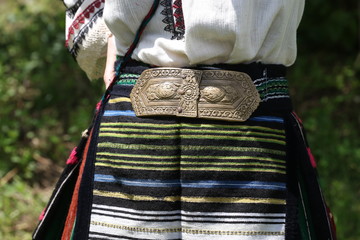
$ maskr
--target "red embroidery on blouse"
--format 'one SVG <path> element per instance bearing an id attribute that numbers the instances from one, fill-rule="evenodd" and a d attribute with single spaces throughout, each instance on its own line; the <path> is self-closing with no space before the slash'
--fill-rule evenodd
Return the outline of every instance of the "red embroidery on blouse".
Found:
<path id="1" fill-rule="evenodd" d="M 175 32 L 177 32 L 181 39 L 182 38 L 183 38 L 185 31 L 185 26 L 183 14 L 182 5 L 182 1 L 180 0 L 176 0 L 173 5 L 173 9 L 175 9 L 174 13 L 175 21 Z"/>
<path id="2" fill-rule="evenodd" d="M 68 33 L 67 38 L 65 42 L 65 46 L 67 47 L 69 46 L 69 42 L 71 38 L 71 36 L 75 33 L 75 29 L 79 29 L 81 25 L 85 23 L 85 19 L 89 19 L 94 12 L 95 12 L 96 8 L 98 9 L 99 8 L 104 4 L 105 0 L 95 0 L 94 2 L 90 4 L 87 8 L 74 19 L 68 30 Z"/>
<path id="3" fill-rule="evenodd" d="M 173 4 L 171 0 L 162 0 L 159 4 L 165 8 L 161 11 L 161 15 L 165 15 L 165 18 L 161 21 L 166 24 L 164 30 L 173 34 L 174 35 L 170 38 L 179 40 L 183 38 L 185 33 L 185 27 L 181 0 L 175 0 Z"/>

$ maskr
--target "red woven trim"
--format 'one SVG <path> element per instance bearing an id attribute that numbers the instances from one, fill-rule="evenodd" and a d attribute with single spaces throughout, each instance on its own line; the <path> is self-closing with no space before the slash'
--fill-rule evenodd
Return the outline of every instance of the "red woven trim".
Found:
<path id="1" fill-rule="evenodd" d="M 79 29 L 81 25 L 85 23 L 85 19 L 89 19 L 90 18 L 92 13 L 94 13 L 96 8 L 98 9 L 102 7 L 102 6 L 105 2 L 105 0 L 95 0 L 94 2 L 90 4 L 87 8 L 74 19 L 72 23 L 68 29 L 68 33 L 67 38 L 65 42 L 65 46 L 68 47 L 71 36 L 75 33 L 75 29 Z"/>
<path id="2" fill-rule="evenodd" d="M 80 167 L 78 176 L 74 190 L 70 206 L 69 207 L 68 213 L 63 231 L 61 240 L 70 240 L 74 225 L 74 224 L 76 217 L 78 204 L 79 192 L 81 182 L 83 174 L 86 161 L 86 157 L 88 152 L 90 143 L 91 141 L 92 131 L 91 131 L 84 150 L 82 157 L 83 159 Z"/>

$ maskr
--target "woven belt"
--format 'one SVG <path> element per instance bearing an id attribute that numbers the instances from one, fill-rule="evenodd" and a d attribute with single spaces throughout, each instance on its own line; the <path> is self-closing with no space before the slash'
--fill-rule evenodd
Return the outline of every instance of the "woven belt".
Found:
<path id="1" fill-rule="evenodd" d="M 152 68 L 143 71 L 136 83 L 130 95 L 134 111 L 137 116 L 176 116 L 198 118 L 236 121 L 245 122 L 257 108 L 260 102 L 260 96 L 252 80 L 248 74 L 242 72 L 223 70 L 204 70 L 173 68 Z"/>

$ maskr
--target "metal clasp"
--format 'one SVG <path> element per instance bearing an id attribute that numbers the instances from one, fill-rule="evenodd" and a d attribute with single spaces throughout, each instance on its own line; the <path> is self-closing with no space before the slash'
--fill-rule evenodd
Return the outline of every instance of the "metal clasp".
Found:
<path id="1" fill-rule="evenodd" d="M 132 104 L 136 115 L 140 117 L 143 116 L 159 116 L 163 115 L 223 120 L 234 121 L 246 121 L 256 109 L 260 102 L 260 96 L 249 75 L 245 73 L 241 72 L 222 70 L 201 70 L 174 68 L 152 68 L 144 71 L 139 78 L 130 95 Z"/>

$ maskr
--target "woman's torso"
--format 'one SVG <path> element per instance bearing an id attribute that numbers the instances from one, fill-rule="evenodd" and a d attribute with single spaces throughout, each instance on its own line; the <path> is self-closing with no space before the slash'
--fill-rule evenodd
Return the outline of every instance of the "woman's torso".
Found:
<path id="1" fill-rule="evenodd" d="M 282 64 L 288 66 L 294 62 L 296 57 L 296 31 L 302 15 L 304 6 L 304 0 L 207 0 L 161 0 L 155 15 L 146 28 L 139 44 L 133 55 L 134 59 L 150 64 L 161 66 L 170 66 L 179 67 L 202 64 L 264 62 L 262 63 Z M 124 55 L 134 38 L 135 33 L 144 17 L 151 7 L 153 0 L 107 0 L 105 4 L 104 19 L 110 29 L 116 37 L 117 55 Z"/>

